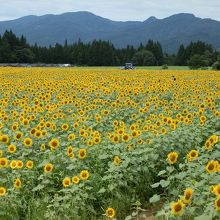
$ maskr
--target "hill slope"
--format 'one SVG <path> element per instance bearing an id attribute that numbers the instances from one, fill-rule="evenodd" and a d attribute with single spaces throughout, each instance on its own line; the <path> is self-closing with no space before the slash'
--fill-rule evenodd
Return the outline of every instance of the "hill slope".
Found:
<path id="1" fill-rule="evenodd" d="M 168 17 L 164 19 L 159 19 L 152 17 L 143 22 L 132 21 L 122 22 L 114 21 L 100 17 L 88 12 L 70 12 L 59 15 L 27 16 L 14 20 L 0 22 L 0 35 L 7 29 L 11 29 L 16 35 L 24 35 L 27 39 L 29 43 L 33 44 L 36 42 L 40 45 L 46 46 L 55 44 L 56 42 L 63 44 L 66 38 L 69 43 L 78 41 L 79 37 L 84 42 L 88 42 L 96 39 L 109 40 L 117 47 L 124 47 L 128 44 L 138 46 L 141 42 L 145 43 L 149 39 L 157 40 L 162 43 L 163 49 L 167 52 L 176 52 L 181 43 L 187 44 L 193 41 L 201 40 L 211 44 L 216 48 L 220 48 L 220 22 L 214 20 L 198 18 L 191 14 L 179 14 Z"/>

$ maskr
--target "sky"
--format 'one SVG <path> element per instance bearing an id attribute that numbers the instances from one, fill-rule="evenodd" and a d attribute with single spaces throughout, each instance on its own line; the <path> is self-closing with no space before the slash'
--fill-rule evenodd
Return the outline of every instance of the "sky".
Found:
<path id="1" fill-rule="evenodd" d="M 160 18 L 168 17 L 168 16 L 179 13 L 192 13 L 198 17 L 205 18 L 211 18 L 220 21 L 220 0 L 5 0 L 0 0 L 0 20 L 10 20 L 24 16 L 29 15 L 59 14 L 67 12 L 85 11 L 89 11 L 95 14 L 112 20 L 121 21 L 135 20 L 140 21 L 145 21 L 148 17 L 153 16 Z"/>

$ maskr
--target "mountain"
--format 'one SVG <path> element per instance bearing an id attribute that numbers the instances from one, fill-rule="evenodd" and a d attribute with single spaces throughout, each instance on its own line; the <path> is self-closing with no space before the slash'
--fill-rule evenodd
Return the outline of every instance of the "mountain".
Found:
<path id="1" fill-rule="evenodd" d="M 17 19 L 9 21 L 0 21 L 0 34 L 3 34 L 6 29 L 10 29 L 17 35 L 24 35 L 30 44 L 38 43 L 39 45 L 46 46 L 53 45 L 56 43 L 64 43 L 66 38 L 69 44 L 80 40 L 84 42 L 88 42 L 95 39 L 110 40 L 117 48 L 125 47 L 129 44 L 130 45 L 138 46 L 141 42 L 146 43 L 148 39 L 158 40 L 162 44 L 164 51 L 171 53 L 176 52 L 180 44 L 188 44 L 192 41 L 200 40 L 212 44 L 216 49 L 220 48 L 220 22 L 210 19 L 203 19 L 196 17 L 192 14 L 181 13 L 162 19 L 158 19 L 155 17 L 151 17 L 144 21 L 143 22 L 133 21 L 124 22 L 114 21 L 95 15 L 89 12 L 71 12 L 58 15 L 54 15 L 50 14 L 42 16 L 27 16 Z"/>

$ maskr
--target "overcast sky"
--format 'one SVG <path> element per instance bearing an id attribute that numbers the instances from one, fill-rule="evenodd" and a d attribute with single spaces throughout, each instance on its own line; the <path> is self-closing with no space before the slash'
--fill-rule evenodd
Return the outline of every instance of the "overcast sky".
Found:
<path id="1" fill-rule="evenodd" d="M 146 19 L 151 16 L 155 16 L 158 18 L 162 18 L 167 17 L 171 15 L 183 12 L 192 13 L 198 17 L 215 19 L 220 21 L 220 0 L 0 0 L 0 20 L 9 20 L 28 15 L 60 14 L 66 12 L 85 11 L 89 11 L 106 18 L 119 21 L 134 20 L 138 20 L 142 21 Z"/>

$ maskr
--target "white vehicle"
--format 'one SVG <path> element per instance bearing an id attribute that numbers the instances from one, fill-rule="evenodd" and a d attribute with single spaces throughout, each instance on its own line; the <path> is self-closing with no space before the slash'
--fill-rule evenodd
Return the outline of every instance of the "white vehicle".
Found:
<path id="1" fill-rule="evenodd" d="M 126 70 L 134 70 L 135 68 L 132 63 L 125 63 L 125 66 L 124 66 L 119 69 Z"/>

